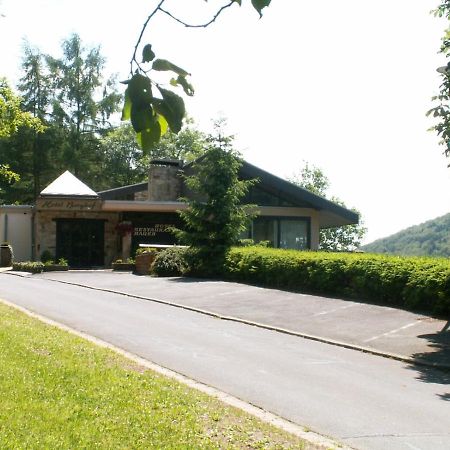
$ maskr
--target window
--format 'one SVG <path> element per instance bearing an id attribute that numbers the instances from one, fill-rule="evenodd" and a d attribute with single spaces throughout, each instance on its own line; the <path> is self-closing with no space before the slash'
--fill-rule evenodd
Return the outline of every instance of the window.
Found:
<path id="1" fill-rule="evenodd" d="M 255 243 L 262 241 L 268 241 L 271 243 L 269 245 L 273 247 L 277 247 L 278 237 L 278 223 L 276 219 L 268 218 L 261 217 L 254 220 L 252 228 L 252 238 Z"/>
<path id="2" fill-rule="evenodd" d="M 280 219 L 279 222 L 280 231 L 279 234 L 279 247 L 282 248 L 291 249 L 304 250 L 309 248 L 309 231 L 308 233 L 309 224 L 306 220 L 302 219 L 301 220 L 287 219 Z"/>
<path id="3" fill-rule="evenodd" d="M 260 206 L 286 206 L 291 207 L 300 205 L 294 205 L 293 203 L 286 200 L 280 196 L 269 192 L 261 188 L 256 186 L 252 186 L 247 194 L 243 199 L 243 203 L 256 204 Z"/>
<path id="4" fill-rule="evenodd" d="M 250 232 L 250 237 L 257 243 L 261 241 L 269 241 L 271 246 L 278 248 L 304 250 L 310 248 L 310 218 L 305 218 L 257 217 L 252 224 Z"/>

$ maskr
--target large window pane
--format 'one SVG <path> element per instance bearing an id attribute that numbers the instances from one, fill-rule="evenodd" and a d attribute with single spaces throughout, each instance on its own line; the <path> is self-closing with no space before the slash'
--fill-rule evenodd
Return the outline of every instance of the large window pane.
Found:
<path id="1" fill-rule="evenodd" d="M 278 238 L 278 234 L 277 219 L 267 218 L 258 218 L 253 221 L 253 239 L 255 243 L 262 241 L 270 241 L 270 246 L 277 247 Z"/>
<path id="2" fill-rule="evenodd" d="M 304 250 L 309 248 L 308 243 L 308 222 L 305 220 L 281 219 L 279 220 L 280 228 L 280 239 L 279 248 Z"/>

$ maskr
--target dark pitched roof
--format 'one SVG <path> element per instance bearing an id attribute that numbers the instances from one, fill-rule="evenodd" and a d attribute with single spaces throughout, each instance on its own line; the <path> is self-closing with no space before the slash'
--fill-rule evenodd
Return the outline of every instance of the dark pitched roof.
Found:
<path id="1" fill-rule="evenodd" d="M 107 200 L 112 200 L 138 192 L 146 191 L 148 187 L 148 182 L 144 182 L 110 189 L 98 192 L 98 194 L 102 199 Z"/>
<path id="2" fill-rule="evenodd" d="M 273 194 L 284 198 L 289 201 L 302 207 L 307 207 L 321 211 L 324 210 L 340 217 L 350 223 L 358 223 L 359 219 L 358 214 L 344 207 L 295 184 L 289 182 L 243 160 L 239 175 L 245 179 L 256 179 L 260 180 L 259 187 Z M 192 169 L 196 162 L 201 160 L 203 156 L 185 166 L 185 168 Z"/>
<path id="3" fill-rule="evenodd" d="M 334 223 L 337 215 L 341 224 L 354 223 L 358 223 L 359 219 L 358 214 L 344 207 L 311 192 L 306 189 L 289 182 L 247 162 L 244 160 L 240 171 L 240 176 L 244 179 L 250 179 L 257 178 L 260 182 L 258 186 L 270 193 L 284 198 L 291 203 L 300 207 L 310 208 L 328 213 L 330 213 L 325 215 L 334 217 Z M 113 200 L 128 195 L 147 190 L 148 183 L 144 182 L 127 186 L 102 191 L 97 193 L 101 198 L 107 200 Z M 196 160 L 185 165 L 183 168 L 189 176 L 194 170 L 195 163 L 201 161 L 202 156 Z M 332 224 L 329 226 L 335 226 L 338 224 Z M 326 227 L 326 219 L 324 223 Z"/>
<path id="4" fill-rule="evenodd" d="M 255 178 L 259 179 L 264 189 L 277 195 L 282 196 L 293 203 L 308 204 L 310 208 L 321 210 L 327 210 L 346 219 L 354 223 L 358 222 L 359 218 L 358 214 L 321 196 L 315 194 L 308 190 L 276 176 L 243 160 L 243 164 L 240 170 L 240 175 L 244 178 Z"/>

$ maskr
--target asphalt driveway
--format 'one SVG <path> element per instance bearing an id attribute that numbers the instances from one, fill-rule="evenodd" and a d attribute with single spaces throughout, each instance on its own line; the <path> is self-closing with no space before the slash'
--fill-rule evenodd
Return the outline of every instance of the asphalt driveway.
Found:
<path id="1" fill-rule="evenodd" d="M 435 318 L 398 309 L 352 301 L 289 292 L 230 282 L 210 280 L 199 280 L 187 278 L 157 278 L 110 271 L 70 271 L 46 273 L 32 276 L 96 289 L 122 293 L 136 297 L 172 303 L 250 322 L 264 325 L 343 345 L 348 345 L 404 358 L 411 358 L 417 361 L 450 367 L 450 332 L 440 333 L 446 322 Z"/>
<path id="2" fill-rule="evenodd" d="M 288 293 L 259 289 L 241 284 L 177 279 L 159 279 L 107 272 L 71 272 L 37 275 L 0 274 L 0 298 L 114 345 L 120 348 L 294 422 L 356 448 L 371 450 L 405 450 L 413 448 L 427 450 L 449 448 L 449 372 L 417 366 L 257 327 L 230 320 L 218 320 L 213 317 L 149 300 L 159 296 L 181 303 L 201 299 L 206 305 L 225 308 L 232 304 L 235 315 L 259 309 L 255 303 L 252 309 L 244 300 L 260 301 L 259 305 L 265 305 L 264 296 L 283 299 Z M 320 317 L 331 313 L 331 309 L 302 312 L 292 307 L 291 313 Z M 288 322 L 285 313 L 273 310 L 265 313 L 274 320 Z M 302 304 L 308 297 L 296 296 L 285 301 Z"/>

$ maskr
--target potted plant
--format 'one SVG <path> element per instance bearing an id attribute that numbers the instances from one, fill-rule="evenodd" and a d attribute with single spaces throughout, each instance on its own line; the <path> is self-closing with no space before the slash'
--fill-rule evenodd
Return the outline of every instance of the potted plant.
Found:
<path id="1" fill-rule="evenodd" d="M 158 250 L 151 248 L 141 248 L 136 251 L 135 262 L 135 273 L 142 275 L 149 275 L 151 266 L 155 259 Z"/>
<path id="2" fill-rule="evenodd" d="M 55 271 L 68 271 L 69 267 L 67 259 L 61 258 L 56 262 L 52 260 L 47 260 L 44 264 L 44 272 Z"/>
<path id="3" fill-rule="evenodd" d="M 14 258 L 12 246 L 7 242 L 3 242 L 0 246 L 0 267 L 8 267 L 12 266 L 13 260 Z"/>
<path id="4" fill-rule="evenodd" d="M 113 271 L 134 271 L 135 269 L 135 261 L 131 258 L 129 258 L 125 261 L 121 260 L 123 259 L 119 259 L 115 260 L 112 264 L 112 267 Z"/>

